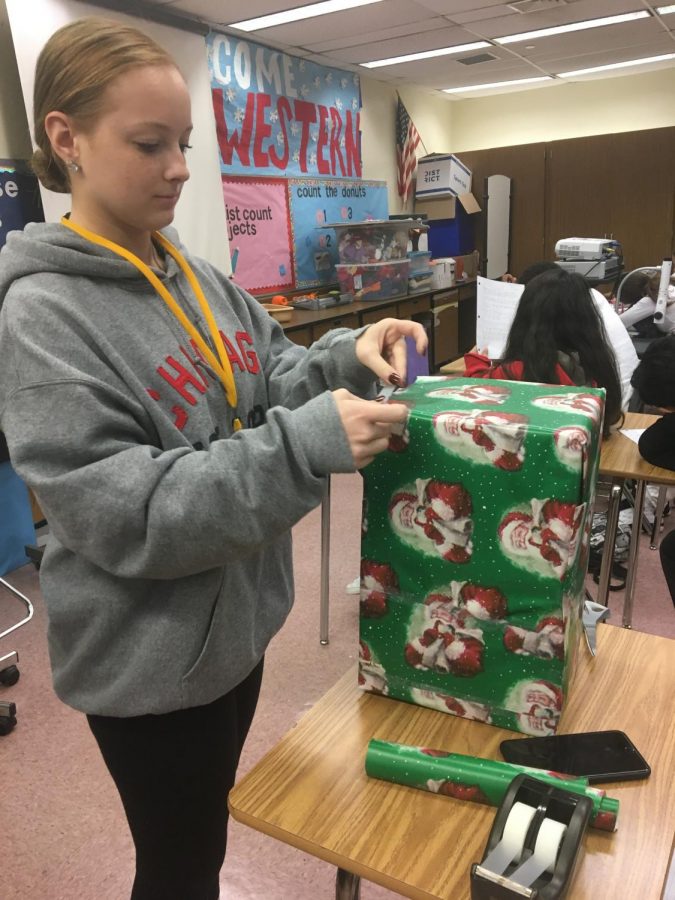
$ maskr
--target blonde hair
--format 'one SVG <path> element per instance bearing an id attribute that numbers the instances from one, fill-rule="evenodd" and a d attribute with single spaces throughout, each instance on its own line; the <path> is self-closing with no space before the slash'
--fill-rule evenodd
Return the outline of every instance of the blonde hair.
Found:
<path id="1" fill-rule="evenodd" d="M 168 52 L 141 31 L 103 18 L 91 17 L 78 20 L 61 28 L 50 37 L 39 55 L 36 66 L 34 92 L 34 135 L 37 148 L 32 157 L 32 168 L 45 188 L 61 193 L 70 193 L 70 181 L 64 161 L 54 152 L 45 129 L 45 118 L 50 111 L 58 110 L 82 122 L 94 122 L 101 111 L 103 94 L 112 81 L 132 68 L 155 65 L 176 67 L 176 63 Z"/>

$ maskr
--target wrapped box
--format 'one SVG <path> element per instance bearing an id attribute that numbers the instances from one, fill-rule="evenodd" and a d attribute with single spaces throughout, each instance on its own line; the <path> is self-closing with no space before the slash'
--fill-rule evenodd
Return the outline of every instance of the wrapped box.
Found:
<path id="1" fill-rule="evenodd" d="M 428 197 L 433 198 L 445 196 L 457 196 L 470 193 L 472 185 L 472 172 L 457 157 L 451 154 L 433 154 L 418 159 L 416 182 L 416 198 Z"/>
<path id="2" fill-rule="evenodd" d="M 366 690 L 532 735 L 555 734 L 575 659 L 580 632 L 592 501 L 597 474 L 604 391 L 514 382 L 433 376 L 422 378 L 395 396 L 411 408 L 405 429 L 390 441 L 390 447 L 365 469 L 361 578 L 359 683 Z"/>
<path id="3" fill-rule="evenodd" d="M 388 299 L 406 295 L 408 291 L 409 260 L 406 258 L 401 260 L 392 260 L 385 262 L 355 265 L 336 264 L 336 269 L 340 291 L 342 295 L 350 295 L 355 300 L 373 300 Z"/>

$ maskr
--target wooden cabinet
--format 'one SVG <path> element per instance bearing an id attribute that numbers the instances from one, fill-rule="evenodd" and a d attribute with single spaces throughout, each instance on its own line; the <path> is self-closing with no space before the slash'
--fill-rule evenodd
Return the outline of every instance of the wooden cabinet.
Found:
<path id="1" fill-rule="evenodd" d="M 396 306 L 392 304 L 391 306 L 380 307 L 376 309 L 368 310 L 362 310 L 359 315 L 361 326 L 373 324 L 385 318 L 397 316 L 396 310 Z"/>
<path id="2" fill-rule="evenodd" d="M 308 348 L 312 342 L 312 330 L 310 326 L 287 331 L 285 336 L 295 343 Z"/>
<path id="3" fill-rule="evenodd" d="M 398 302 L 398 317 L 405 319 L 412 319 L 421 313 L 431 310 L 431 294 L 425 294 L 418 297 L 409 298 Z"/>
<path id="4" fill-rule="evenodd" d="M 313 341 L 317 340 L 331 329 L 338 328 L 350 328 L 354 329 L 359 327 L 358 315 L 355 313 L 347 313 L 347 314 L 321 322 L 316 323 L 312 325 L 312 335 Z"/>

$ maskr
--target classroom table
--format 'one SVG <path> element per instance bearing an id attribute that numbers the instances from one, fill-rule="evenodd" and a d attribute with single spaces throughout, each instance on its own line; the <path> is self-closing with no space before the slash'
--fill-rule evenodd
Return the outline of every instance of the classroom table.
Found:
<path id="1" fill-rule="evenodd" d="M 364 763 L 367 744 L 373 738 L 497 759 L 500 740 L 515 736 L 512 732 L 364 692 L 357 687 L 357 671 L 353 667 L 241 780 L 229 794 L 229 809 L 236 820 L 337 866 L 336 895 L 337 900 L 358 900 L 360 877 L 415 900 L 467 900 L 470 895 L 470 864 L 481 860 L 496 811 L 492 808 L 366 777 Z M 609 795 L 621 801 L 617 833 L 588 830 L 569 896 L 570 900 L 598 900 L 608 898 L 658 900 L 667 880 L 675 827 L 675 671 L 672 640 L 603 624 L 599 629 L 597 657 L 582 649 L 561 723 L 561 732 L 610 729 L 624 729 L 653 768 L 648 780 L 604 785 Z"/>
<path id="2" fill-rule="evenodd" d="M 636 574 L 638 561 L 639 541 L 644 505 L 644 496 L 647 483 L 675 486 L 675 471 L 652 465 L 641 457 L 636 443 L 619 431 L 602 441 L 599 471 L 601 475 L 608 476 L 611 480 L 606 532 L 598 588 L 597 602 L 607 606 L 611 567 L 618 526 L 619 506 L 625 482 L 632 480 L 636 482 L 632 528 L 627 565 L 627 572 L 622 619 L 623 626 L 631 629 Z M 658 416 L 628 412 L 621 428 L 644 430 L 656 421 Z"/>

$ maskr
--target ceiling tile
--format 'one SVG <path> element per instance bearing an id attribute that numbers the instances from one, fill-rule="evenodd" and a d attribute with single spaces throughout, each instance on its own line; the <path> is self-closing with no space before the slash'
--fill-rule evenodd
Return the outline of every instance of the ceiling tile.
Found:
<path id="1" fill-rule="evenodd" d="M 315 52 L 350 47 L 354 47 L 379 41 L 392 39 L 398 37 L 408 37 L 411 31 L 411 25 L 399 25 L 379 32 L 375 35 L 368 33 L 353 33 L 349 36 L 338 38 L 330 38 L 315 44 L 304 44 L 306 48 Z M 440 18 L 434 18 L 420 22 L 416 22 L 414 28 L 416 33 L 432 32 L 442 28 L 448 28 L 447 20 Z"/>

